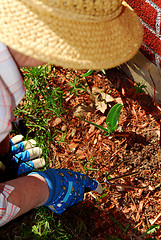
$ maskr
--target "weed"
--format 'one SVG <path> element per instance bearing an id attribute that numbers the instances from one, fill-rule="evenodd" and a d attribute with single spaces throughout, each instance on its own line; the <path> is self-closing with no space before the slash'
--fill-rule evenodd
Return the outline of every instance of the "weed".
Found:
<path id="1" fill-rule="evenodd" d="M 87 163 L 84 164 L 84 169 L 87 175 L 88 170 L 89 171 L 98 171 L 101 169 L 95 168 L 92 167 L 94 163 L 95 162 L 94 157 L 91 157 L 89 161 L 87 158 Z"/>
<path id="2" fill-rule="evenodd" d="M 140 82 L 135 84 L 138 86 L 133 86 L 133 88 L 135 91 L 135 95 L 139 94 L 140 93 L 145 93 L 144 89 L 147 87 L 147 86 L 143 84 Z"/>
<path id="3" fill-rule="evenodd" d="M 84 74 L 80 76 L 82 77 L 86 77 L 91 75 L 94 71 L 95 70 L 89 70 Z M 102 74 L 106 74 L 105 70 L 103 69 L 100 70 L 104 73 Z"/>
<path id="4" fill-rule="evenodd" d="M 156 224 L 151 226 L 145 231 L 147 232 L 143 233 L 141 237 L 145 236 L 146 235 L 153 234 L 156 230 L 160 228 L 160 225 Z"/>
<path id="5" fill-rule="evenodd" d="M 77 233 L 80 234 L 84 232 L 87 232 L 87 226 L 85 224 L 83 220 L 80 220 L 79 224 L 77 228 Z"/>
<path id="6" fill-rule="evenodd" d="M 70 234 L 64 226 L 64 225 L 61 220 L 57 217 L 56 216 L 54 217 L 50 211 L 50 210 L 44 207 L 39 207 L 41 208 L 37 208 L 37 212 L 34 220 L 33 221 L 31 226 L 29 227 L 26 226 L 24 229 L 24 226 L 21 227 L 23 231 L 21 235 L 22 238 L 23 236 L 23 239 L 34 239 L 36 240 L 41 239 L 45 240 L 49 239 L 56 240 L 67 240 L 71 239 L 71 235 Z"/>
<path id="7" fill-rule="evenodd" d="M 59 143 L 65 143 L 65 140 L 67 135 L 67 132 L 62 132 L 63 131 L 57 130 L 57 129 L 55 131 L 56 134 L 58 133 L 59 135 L 58 136 L 57 135 L 56 136 L 58 139 L 54 141 L 59 144 Z M 58 140 L 59 139 L 59 140 Z"/>
<path id="8" fill-rule="evenodd" d="M 123 105 L 121 104 L 115 104 L 110 110 L 108 114 L 107 115 L 106 121 L 107 129 L 101 126 L 86 120 L 81 118 L 82 117 L 78 117 L 84 121 L 89 123 L 99 128 L 100 129 L 105 131 L 104 135 L 108 136 L 113 132 L 115 131 L 118 125 L 120 115 Z"/>
<path id="9" fill-rule="evenodd" d="M 70 93 L 70 95 L 74 92 L 75 95 L 78 95 L 78 91 L 86 91 L 85 87 L 79 82 L 79 78 L 78 80 L 76 76 L 74 79 L 74 82 L 69 82 L 68 85 L 72 88 L 69 89 Z"/>
<path id="10" fill-rule="evenodd" d="M 99 200 L 107 196 L 107 193 L 103 193 L 99 198 Z M 102 189 L 105 190 L 105 189 L 106 188 Z"/>
<path id="11" fill-rule="evenodd" d="M 91 75 L 94 71 L 95 70 L 89 70 L 84 74 L 80 76 L 82 77 L 86 77 Z"/>
<path id="12" fill-rule="evenodd" d="M 112 221 L 118 226 L 119 226 L 120 230 L 121 229 L 126 235 L 129 229 L 130 225 L 131 224 L 127 224 L 125 228 L 122 226 L 118 220 L 111 216 Z"/>
<path id="13" fill-rule="evenodd" d="M 41 66 L 32 68 L 24 68 L 22 69 L 24 76 L 24 82 L 26 89 L 26 93 L 25 97 L 20 105 L 16 108 L 14 112 L 16 116 L 21 117 L 24 119 L 28 128 L 28 134 L 34 137 L 37 142 L 39 147 L 41 147 L 43 151 L 43 155 L 46 157 L 50 156 L 50 152 L 48 147 L 50 142 L 52 141 L 55 136 L 50 131 L 49 123 L 53 116 L 59 116 L 65 113 L 64 104 L 64 95 L 63 91 L 59 88 L 53 88 L 49 86 L 48 80 L 50 73 L 50 65 Z"/>

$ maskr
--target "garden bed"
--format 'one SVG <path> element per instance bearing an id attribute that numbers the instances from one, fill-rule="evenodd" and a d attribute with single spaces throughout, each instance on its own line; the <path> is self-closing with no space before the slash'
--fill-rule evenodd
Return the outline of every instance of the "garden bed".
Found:
<path id="1" fill-rule="evenodd" d="M 103 239 L 115 239 L 119 240 L 128 239 L 161 239 L 160 229 L 161 221 L 160 211 L 161 207 L 161 167 L 160 136 L 160 106 L 148 95 L 138 88 L 136 84 L 117 68 L 111 70 L 107 70 L 105 74 L 101 71 L 97 71 L 86 77 L 80 77 L 85 71 L 76 71 L 52 66 L 48 75 L 49 88 L 60 88 L 64 93 L 64 106 L 65 112 L 59 116 L 53 116 L 48 123 L 49 129 L 54 138 L 49 141 L 50 157 L 46 158 L 47 166 L 55 168 L 66 168 L 84 173 L 102 183 L 104 190 L 103 194 L 100 196 L 94 192 L 86 193 L 83 202 L 72 207 L 61 216 L 57 216 L 48 210 L 44 210 L 48 216 L 55 218 L 55 226 L 50 226 L 51 231 L 46 236 L 27 232 L 24 236 L 24 229 L 27 228 L 33 229 L 31 223 L 37 215 L 37 210 L 33 210 L 16 220 L 1 228 L 0 233 L 0 239 L 89 239 L 105 240 Z M 78 115 L 82 118 L 105 127 L 106 116 L 110 109 L 115 103 L 119 103 L 123 104 L 118 127 L 116 131 L 108 136 L 105 136 L 99 129 L 77 117 Z M 130 173 L 137 172 L 136 174 L 110 182 L 121 186 L 110 185 L 104 182 L 105 177 L 109 172 L 111 178 Z M 113 102 L 108 102 L 100 93 L 108 94 L 113 98 Z M 72 92 L 72 87 L 69 83 L 74 81 L 75 77 L 79 80 Z M 61 232 L 60 237 L 56 231 L 56 226 L 60 225 L 61 220 Z M 147 231 L 152 225 L 156 230 L 152 235 Z M 96 107 L 96 96 L 99 96 L 101 107 Z M 87 90 L 78 90 L 79 82 Z M 93 89 L 97 90 L 97 94 L 93 94 Z M 112 170 L 119 164 L 120 164 L 113 173 Z M 40 93 L 38 98 L 43 99 Z M 11 229 L 9 234 L 7 229 Z M 23 105 L 25 100 L 20 104 Z M 37 221 L 41 220 L 37 217 Z"/>

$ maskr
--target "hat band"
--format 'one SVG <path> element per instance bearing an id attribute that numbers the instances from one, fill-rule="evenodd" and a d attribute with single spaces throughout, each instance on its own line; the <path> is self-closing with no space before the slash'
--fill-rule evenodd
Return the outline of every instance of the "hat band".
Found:
<path id="1" fill-rule="evenodd" d="M 79 21 L 93 22 L 106 21 L 110 21 L 116 18 L 120 15 L 121 15 L 125 8 L 125 6 L 124 5 L 120 5 L 116 10 L 105 15 L 94 15 L 96 14 L 91 15 L 87 14 L 79 13 L 72 11 L 74 8 L 69 12 L 69 10 L 62 9 L 54 7 L 54 4 L 51 4 L 50 0 L 47 5 L 46 1 L 45 0 L 45 4 L 40 4 L 40 2 L 36 3 L 38 1 L 31 1 L 21 0 L 21 3 L 24 2 L 24 6 L 25 4 L 30 10 L 32 12 L 36 13 L 40 18 L 44 16 L 53 16 L 58 17 L 64 19 L 74 20 Z M 44 0 L 40 1 L 43 2 Z"/>

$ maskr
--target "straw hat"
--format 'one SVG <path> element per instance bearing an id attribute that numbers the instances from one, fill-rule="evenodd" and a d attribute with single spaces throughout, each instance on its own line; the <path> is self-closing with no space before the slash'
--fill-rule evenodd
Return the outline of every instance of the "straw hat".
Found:
<path id="1" fill-rule="evenodd" d="M 79 69 L 105 69 L 117 66 L 125 62 L 134 56 L 137 52 L 141 44 L 143 35 L 143 31 L 141 23 L 137 15 L 127 5 L 123 5 L 121 0 L 1 0 L 0 9 L 0 41 L 14 49 L 29 56 L 33 57 L 42 61 L 61 66 Z"/>

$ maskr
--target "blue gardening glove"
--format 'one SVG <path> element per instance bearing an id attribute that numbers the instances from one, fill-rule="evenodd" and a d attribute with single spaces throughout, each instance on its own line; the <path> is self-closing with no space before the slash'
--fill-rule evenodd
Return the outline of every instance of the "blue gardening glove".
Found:
<path id="1" fill-rule="evenodd" d="M 19 175 L 23 173 L 30 172 L 33 170 L 44 167 L 45 165 L 45 159 L 40 157 L 42 153 L 42 151 L 40 148 L 36 147 L 36 141 L 32 139 L 28 141 L 21 141 L 23 140 L 23 136 L 21 135 L 17 135 L 11 139 L 10 140 L 10 150 L 6 153 L 2 155 L 0 155 L 0 182 L 2 182 L 10 180 L 15 178 Z"/>
<path id="2" fill-rule="evenodd" d="M 45 166 L 45 162 L 44 158 L 39 158 L 42 153 L 42 151 L 40 148 L 36 147 L 36 141 L 32 139 L 33 140 L 26 141 L 22 141 L 23 137 L 22 135 L 17 135 L 11 139 L 10 140 L 10 150 L 6 153 L 2 155 L 0 155 L 0 182 L 2 182 L 10 180 L 16 178 L 18 174 L 29 172 L 35 169 L 44 167 Z"/>
<path id="3" fill-rule="evenodd" d="M 45 178 L 49 188 L 49 197 L 47 201 L 44 205 L 46 206 L 56 213 L 59 214 L 63 213 L 67 208 L 83 200 L 84 196 L 84 192 L 94 190 L 101 194 L 103 190 L 101 184 L 94 180 L 83 174 L 66 169 L 49 169 L 45 171 L 36 172 L 38 174 Z M 35 174 L 33 171 L 32 173 L 28 175 Z"/>
<path id="4" fill-rule="evenodd" d="M 19 175 L 23 173 L 29 172 L 35 169 L 44 167 L 45 166 L 45 162 L 44 158 L 40 158 L 40 157 L 42 154 L 42 150 L 38 147 L 36 147 L 36 141 L 33 139 L 26 141 L 21 141 L 23 140 L 23 136 L 21 135 L 17 135 L 11 139 L 10 140 L 11 147 L 12 159 L 10 166 L 12 168 L 14 165 L 17 171 L 17 175 Z"/>

